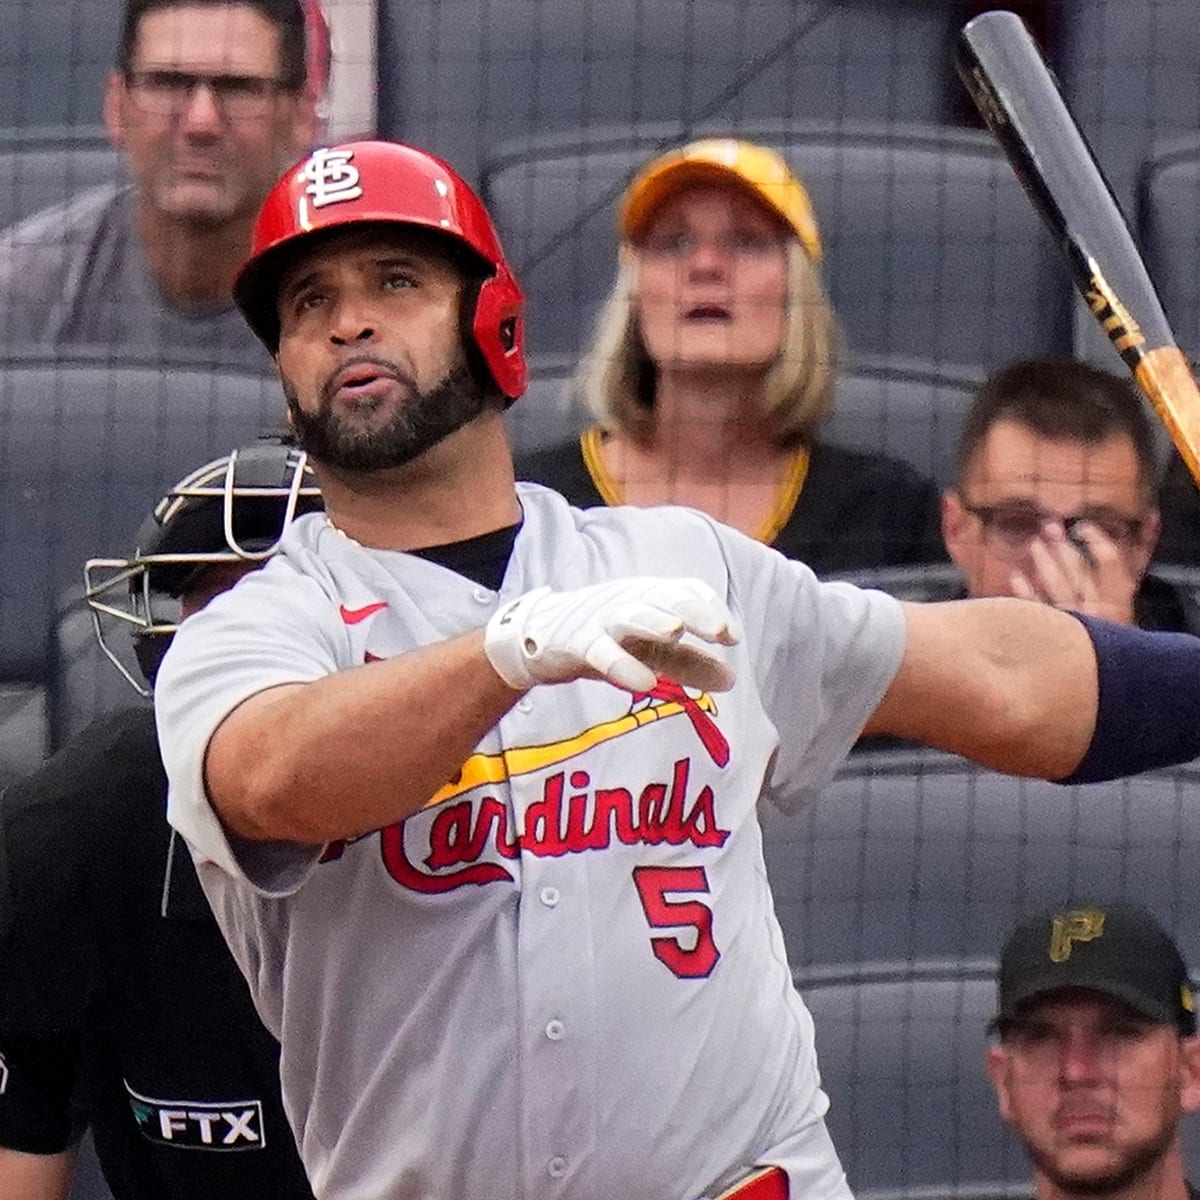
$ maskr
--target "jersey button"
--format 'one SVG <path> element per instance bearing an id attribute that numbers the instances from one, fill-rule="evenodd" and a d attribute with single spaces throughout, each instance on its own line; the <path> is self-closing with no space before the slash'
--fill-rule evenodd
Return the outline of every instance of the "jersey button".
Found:
<path id="1" fill-rule="evenodd" d="M 477 586 L 473 592 L 473 598 L 480 603 L 488 603 L 492 601 L 494 597 L 492 592 L 481 586 Z"/>
<path id="2" fill-rule="evenodd" d="M 552 908 L 556 906 L 560 899 L 560 892 L 556 887 L 550 886 L 545 886 L 540 891 L 539 896 L 543 904 L 548 907 Z"/>
<path id="3" fill-rule="evenodd" d="M 517 702 L 516 707 L 521 713 L 527 713 L 531 711 L 533 707 L 533 701 L 527 694 Z"/>
<path id="4" fill-rule="evenodd" d="M 566 1158 L 560 1156 L 556 1156 L 551 1159 L 547 1165 L 547 1172 L 553 1178 L 558 1179 L 563 1177 L 566 1173 L 568 1164 Z"/>
<path id="5" fill-rule="evenodd" d="M 554 1041 L 559 1041 L 565 1036 L 565 1026 L 561 1020 L 553 1019 L 546 1024 L 545 1033 L 548 1039 Z"/>

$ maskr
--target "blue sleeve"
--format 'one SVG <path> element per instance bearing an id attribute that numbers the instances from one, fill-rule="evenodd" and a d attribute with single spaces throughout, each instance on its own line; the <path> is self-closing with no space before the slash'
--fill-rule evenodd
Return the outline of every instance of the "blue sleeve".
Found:
<path id="1" fill-rule="evenodd" d="M 1098 672 L 1098 708 L 1091 744 L 1073 774 L 1058 782 L 1065 784 L 1100 782 L 1187 762 L 1200 756 L 1200 639 L 1189 634 L 1146 631 L 1074 613 L 1085 626 L 1095 649 Z"/>

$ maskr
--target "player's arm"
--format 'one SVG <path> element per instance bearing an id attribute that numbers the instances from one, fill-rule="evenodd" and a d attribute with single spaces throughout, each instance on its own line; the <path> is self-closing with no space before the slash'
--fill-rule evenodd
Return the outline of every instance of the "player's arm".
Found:
<path id="1" fill-rule="evenodd" d="M 24 1200 L 66 1200 L 74 1171 L 75 1153 L 74 1149 L 52 1154 L 36 1154 L 0 1147 L 0 1195 L 7 1197 L 20 1197 Z"/>
<path id="2" fill-rule="evenodd" d="M 483 653 L 483 631 L 476 632 L 383 661 L 341 671 L 313 682 L 274 687 L 247 698 L 222 721 L 208 743 L 203 769 L 209 801 L 228 830 L 248 839 L 319 845 L 335 839 L 353 837 L 401 820 L 419 810 L 464 762 L 487 731 L 493 728 L 522 694 L 502 681 Z"/>
<path id="3" fill-rule="evenodd" d="M 72 1034 L 64 1033 L 21 1036 L 0 1035 L 0 1196 L 36 1200 L 63 1200 L 68 1194 L 74 1170 L 77 1142 L 82 1131 L 71 1100 L 77 1080 L 78 1042 Z"/>
<path id="4" fill-rule="evenodd" d="M 630 690 L 649 690 L 659 673 L 716 691 L 732 682 L 725 667 L 700 647 L 678 641 L 685 632 L 709 642 L 731 643 L 737 636 L 729 609 L 708 586 L 696 580 L 635 578 L 563 592 L 540 588 L 503 606 L 484 629 L 386 660 L 344 670 L 305 684 L 273 687 L 250 696 L 223 719 L 209 739 L 204 756 L 204 782 L 209 802 L 227 829 L 247 839 L 317 845 L 383 828 L 418 811 L 460 768 L 484 736 L 529 687 L 586 678 L 604 680 Z"/>
<path id="5" fill-rule="evenodd" d="M 905 608 L 909 642 L 898 672 L 867 727 L 869 732 L 893 733 L 954 751 L 1003 771 L 1074 783 L 1104 781 L 1200 758 L 1200 639 L 1187 634 L 1153 632 L 1017 600 L 997 599 Z"/>
<path id="6" fill-rule="evenodd" d="M 1008 598 L 904 605 L 907 637 L 900 668 L 864 731 L 898 736 L 945 749 L 1006 772 L 1048 778 L 1066 777 L 1083 758 L 1095 725 L 1097 706 L 1097 665 L 1092 643 L 1079 619 L 1048 606 Z"/>

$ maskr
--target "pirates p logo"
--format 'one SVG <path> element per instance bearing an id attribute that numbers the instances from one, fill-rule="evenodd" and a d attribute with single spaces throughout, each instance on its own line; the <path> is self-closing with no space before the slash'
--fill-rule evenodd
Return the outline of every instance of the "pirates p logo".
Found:
<path id="1" fill-rule="evenodd" d="M 1105 915 L 1100 909 L 1082 908 L 1056 915 L 1053 919 L 1048 954 L 1051 962 L 1060 963 L 1069 959 L 1074 942 L 1089 942 L 1100 936 L 1103 931 Z"/>

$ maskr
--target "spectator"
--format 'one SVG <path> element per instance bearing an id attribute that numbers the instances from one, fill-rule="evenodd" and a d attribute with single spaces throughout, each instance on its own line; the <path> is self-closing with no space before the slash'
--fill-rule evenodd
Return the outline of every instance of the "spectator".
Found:
<path id="1" fill-rule="evenodd" d="M 278 1044 L 265 1032 L 201 893 L 191 861 L 165 823 L 166 782 L 158 752 L 152 709 L 144 706 L 103 715 L 31 777 L 7 790 L 0 802 L 0 963 L 0 1060 L 7 1070 L 0 1091 L 0 1197 L 61 1200 L 68 1194 L 75 1141 L 89 1123 L 106 1179 L 120 1200 L 301 1200 L 310 1194 L 280 1102 Z M 267 442 L 209 464 L 170 490 L 141 529 L 131 559 L 88 564 L 98 584 L 88 592 L 104 629 L 113 613 L 134 626 L 138 659 L 150 683 L 181 612 L 191 614 L 271 553 L 295 506 L 302 512 L 320 503 L 302 454 Z M 232 534 L 246 559 L 226 542 L 224 514 L 230 513 Z"/>
<path id="2" fill-rule="evenodd" d="M 1149 914 L 1132 906 L 1104 906 L 1045 913 L 1022 922 L 1006 941 L 1000 964 L 997 1014 L 992 1027 L 1000 1039 L 988 1050 L 987 1063 L 1002 1115 L 1024 1145 L 1033 1163 L 1036 1200 L 1107 1200 L 1186 1200 L 1197 1195 L 1188 1182 L 1178 1134 L 1180 1118 L 1200 1109 L 1200 1043 L 1196 1038 L 1195 998 L 1183 958 L 1171 939 Z"/>
<path id="3" fill-rule="evenodd" d="M 1195 624 L 1191 600 L 1147 571 L 1160 531 L 1160 516 L 1154 500 L 1157 473 L 1152 427 L 1140 398 L 1125 380 L 1080 362 L 1027 360 L 1002 368 L 983 385 L 965 421 L 958 449 L 956 484 L 943 496 L 942 525 L 946 548 L 972 597 L 1013 595 L 1152 629 L 1188 629 Z"/>
<path id="4" fill-rule="evenodd" d="M 729 139 L 698 141 L 650 161 L 629 186 L 621 204 L 617 282 L 601 313 L 594 342 L 582 365 L 577 385 L 598 423 L 572 442 L 524 456 L 517 463 L 518 478 L 545 483 L 576 505 L 681 503 L 702 510 L 823 573 L 939 559 L 935 487 L 908 466 L 884 457 L 853 452 L 819 440 L 820 425 L 835 398 L 838 340 L 836 319 L 820 278 L 821 242 L 808 196 L 781 156 L 766 147 Z"/>
<path id="5" fill-rule="evenodd" d="M 131 182 L 91 190 L 22 221 L 0 237 L 0 328 L 6 345 L 18 348 L 84 346 L 267 370 L 271 363 L 246 330 L 231 302 L 232 280 L 248 248 L 254 215 L 278 173 L 310 144 L 315 132 L 315 100 L 305 85 L 305 17 L 301 0 L 126 0 L 116 70 L 111 74 L 105 98 L 105 118 L 111 140 L 120 148 Z"/>

